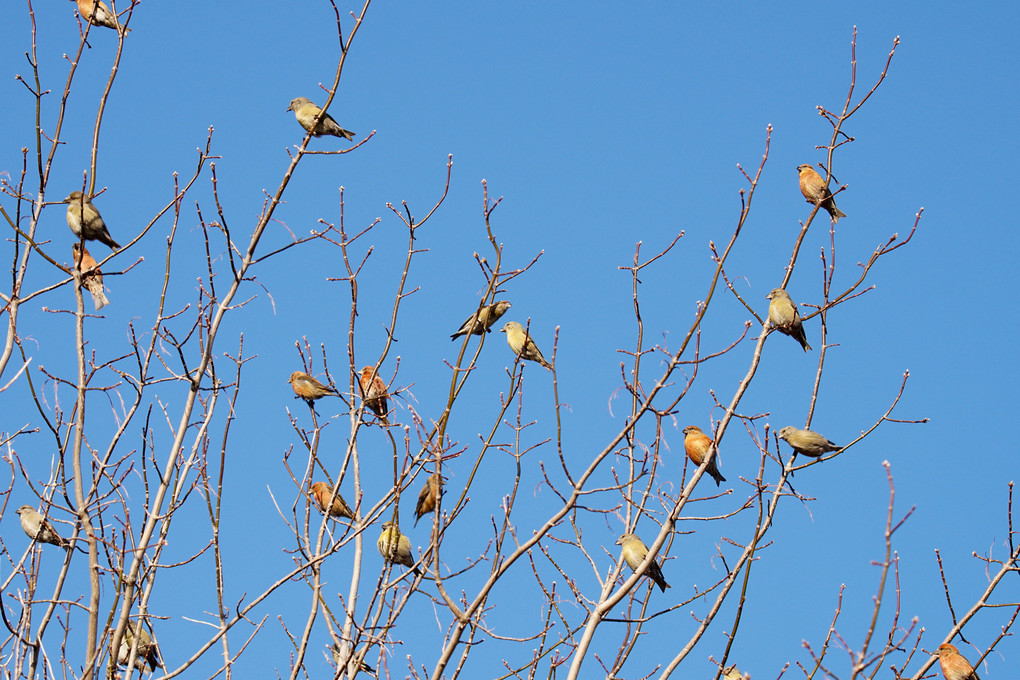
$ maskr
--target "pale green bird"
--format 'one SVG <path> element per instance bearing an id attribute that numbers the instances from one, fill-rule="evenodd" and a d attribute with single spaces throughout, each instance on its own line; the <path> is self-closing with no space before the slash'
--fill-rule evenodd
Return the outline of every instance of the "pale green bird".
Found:
<path id="1" fill-rule="evenodd" d="M 66 215 L 67 224 L 75 235 L 80 238 L 84 235 L 85 240 L 98 240 L 114 250 L 118 250 L 120 246 L 111 236 L 98 210 L 94 207 L 89 198 L 85 197 L 81 191 L 74 191 L 61 202 L 69 204 Z"/>
<path id="2" fill-rule="evenodd" d="M 723 680 L 750 680 L 750 675 L 742 674 L 734 664 L 723 670 Z"/>
<path id="3" fill-rule="evenodd" d="M 16 512 L 19 516 L 21 526 L 26 534 L 31 538 L 39 542 L 55 545 L 67 549 L 71 548 L 69 542 L 58 534 L 51 522 L 29 505 L 23 505 Z"/>
<path id="4" fill-rule="evenodd" d="M 842 447 L 832 442 L 817 432 L 800 429 L 788 425 L 779 431 L 779 437 L 785 440 L 797 453 L 811 457 L 819 457 L 825 453 L 840 450 Z"/>
<path id="5" fill-rule="evenodd" d="M 482 307 L 477 314 L 472 314 L 462 325 L 458 331 L 451 335 L 451 339 L 454 340 L 458 337 L 466 334 L 481 335 L 485 332 L 491 332 L 491 326 L 512 306 L 508 301 L 499 301 Z"/>
<path id="6" fill-rule="evenodd" d="M 133 666 L 141 671 L 147 668 L 153 673 L 157 667 L 163 667 L 157 644 L 151 637 L 143 625 L 139 633 L 136 654 Z M 136 623 L 130 622 L 124 631 L 118 651 L 117 661 L 121 665 L 126 665 L 130 657 L 130 650 L 133 643 Z"/>
<path id="7" fill-rule="evenodd" d="M 349 655 L 344 655 L 340 647 L 340 646 L 335 643 L 330 647 L 334 664 L 338 669 L 346 668 L 347 662 L 344 657 L 346 656 L 349 661 Z M 359 670 L 367 673 L 374 674 L 376 670 L 362 660 L 359 664 Z"/>
<path id="8" fill-rule="evenodd" d="M 786 291 L 780 288 L 775 288 L 765 298 L 771 300 L 769 307 L 769 319 L 773 326 L 782 333 L 796 339 L 801 345 L 805 352 L 812 349 L 808 343 L 796 305 Z"/>
<path id="9" fill-rule="evenodd" d="M 306 131 L 310 132 L 316 137 L 324 135 L 330 135 L 344 138 L 352 141 L 355 133 L 351 132 L 340 127 L 337 123 L 328 113 L 323 116 L 313 131 L 312 125 L 322 109 L 304 97 L 299 97 L 292 100 L 287 110 L 293 111 L 298 122 Z"/>
<path id="10" fill-rule="evenodd" d="M 647 547 L 639 537 L 631 533 L 625 533 L 615 542 L 622 547 L 622 554 L 626 563 L 632 570 L 636 570 L 644 560 L 648 552 Z M 653 558 L 645 572 L 660 588 L 663 593 L 666 588 L 672 587 L 665 580 L 657 562 Z"/>
<path id="11" fill-rule="evenodd" d="M 402 534 L 398 526 L 392 520 L 382 524 L 382 531 L 377 542 L 377 548 L 386 561 L 396 564 L 411 567 L 414 573 L 420 576 L 421 572 L 415 564 L 412 554 L 411 544 L 409 538 Z"/>
<path id="12" fill-rule="evenodd" d="M 522 325 L 516 322 L 511 321 L 506 323 L 500 331 L 506 333 L 507 342 L 514 353 L 524 359 L 534 361 L 538 363 L 548 370 L 552 371 L 552 366 L 544 357 Z"/>

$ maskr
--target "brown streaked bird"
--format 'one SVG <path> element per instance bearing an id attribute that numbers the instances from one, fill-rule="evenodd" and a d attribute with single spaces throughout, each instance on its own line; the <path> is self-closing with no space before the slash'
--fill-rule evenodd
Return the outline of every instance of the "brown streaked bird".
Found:
<path id="1" fill-rule="evenodd" d="M 313 136 L 318 137 L 328 135 L 345 138 L 352 141 L 355 133 L 351 132 L 340 127 L 328 113 L 323 115 L 313 132 L 312 125 L 322 109 L 304 97 L 298 97 L 291 101 L 286 111 L 293 111 L 298 122 L 307 132 L 311 132 Z"/>
<path id="2" fill-rule="evenodd" d="M 498 301 L 483 307 L 476 313 L 468 317 L 461 326 L 458 331 L 451 335 L 451 340 L 455 340 L 457 337 L 468 334 L 475 335 L 480 335 L 491 332 L 491 328 L 498 319 L 512 306 L 508 301 Z"/>
<path id="3" fill-rule="evenodd" d="M 350 519 L 354 519 L 355 515 L 342 497 L 338 492 L 334 498 L 331 488 L 326 482 L 316 482 L 311 485 L 311 492 L 321 510 L 325 512 L 331 498 L 334 499 L 330 507 L 329 515 L 333 517 L 342 517 Z"/>
<path id="4" fill-rule="evenodd" d="M 433 511 L 442 493 L 442 477 L 438 472 L 430 476 L 420 491 L 417 501 L 415 512 L 416 518 L 415 527 L 422 516 Z"/>
<path id="5" fill-rule="evenodd" d="M 699 427 L 693 425 L 685 427 L 682 431 L 685 435 L 684 445 L 687 455 L 695 465 L 700 466 L 709 452 L 713 444 L 713 440 L 706 435 Z M 718 450 L 706 468 L 706 472 L 713 478 L 718 486 L 726 480 L 719 471 L 717 464 Z"/>
<path id="6" fill-rule="evenodd" d="M 325 396 L 338 396 L 334 390 L 324 385 L 313 377 L 300 371 L 294 371 L 290 376 L 288 380 L 298 398 L 303 399 L 314 412 L 314 401 Z"/>
<path id="7" fill-rule="evenodd" d="M 792 426 L 788 426 L 781 429 L 778 434 L 780 438 L 784 439 L 797 453 L 810 457 L 819 457 L 825 453 L 840 450 L 842 447 L 832 442 L 820 434 L 811 430 L 799 429 Z"/>
<path id="8" fill-rule="evenodd" d="M 507 342 L 514 353 L 524 359 L 533 361 L 538 363 L 548 370 L 552 371 L 552 366 L 544 357 L 528 333 L 520 323 L 511 321 L 506 323 L 500 331 L 506 333 Z"/>
<path id="9" fill-rule="evenodd" d="M 830 215 L 834 223 L 838 223 L 838 219 L 847 216 L 837 208 L 831 192 L 826 186 L 825 182 L 810 164 L 803 164 L 798 167 L 800 189 L 808 203 L 817 203 L 821 200 L 821 205 Z"/>
<path id="10" fill-rule="evenodd" d="M 386 384 L 378 374 L 374 366 L 365 366 L 360 374 L 359 384 L 365 405 L 374 412 L 382 425 L 389 425 L 388 415 L 389 409 L 387 390 Z"/>
<path id="11" fill-rule="evenodd" d="M 792 337 L 799 342 L 805 352 L 812 349 L 806 340 L 806 336 L 796 304 L 784 289 L 775 288 L 766 297 L 770 302 L 768 315 L 771 323 L 778 330 L 785 335 Z"/>
<path id="12" fill-rule="evenodd" d="M 147 668 L 153 673 L 157 667 L 164 668 L 159 652 L 157 643 L 153 641 L 143 624 L 139 632 L 134 667 L 142 672 Z M 136 623 L 130 621 L 122 637 L 118 650 L 117 663 L 126 666 L 130 658 L 130 650 L 134 640 Z"/>
<path id="13" fill-rule="evenodd" d="M 106 27 L 116 30 L 124 34 L 132 30 L 121 25 L 118 20 L 117 15 L 101 0 L 71 0 L 76 2 L 79 13 L 83 19 L 95 25 Z"/>
<path id="14" fill-rule="evenodd" d="M 938 647 L 937 651 L 939 658 L 940 667 L 945 680 L 980 680 L 970 663 L 961 655 L 956 647 L 952 644 L 944 643 Z"/>
<path id="15" fill-rule="evenodd" d="M 393 521 L 387 521 L 382 526 L 382 530 L 377 543 L 377 548 L 386 561 L 399 565 L 411 567 L 414 573 L 420 577 L 421 573 L 419 568 L 415 566 L 415 562 L 412 556 L 412 550 L 409 538 L 401 533 L 399 528 Z"/>
<path id="16" fill-rule="evenodd" d="M 50 544 L 70 550 L 70 543 L 57 533 L 50 521 L 29 505 L 23 505 L 16 512 L 19 516 L 21 526 L 27 535 L 38 542 Z"/>
<path id="17" fill-rule="evenodd" d="M 83 287 L 88 290 L 94 303 L 95 311 L 98 311 L 111 302 L 105 294 L 102 272 L 96 266 L 96 262 L 87 249 L 83 249 L 80 243 L 76 242 L 72 246 L 75 264 L 80 266 Z"/>
<path id="18" fill-rule="evenodd" d="M 648 552 L 647 547 L 639 537 L 632 533 L 625 533 L 619 537 L 615 544 L 622 546 L 622 554 L 626 563 L 632 570 L 636 571 L 646 557 Z M 657 562 L 653 558 L 644 574 L 652 579 L 662 592 L 667 588 L 671 587 L 665 580 Z"/>
<path id="19" fill-rule="evenodd" d="M 88 240 L 97 240 L 114 250 L 118 250 L 120 246 L 110 235 L 107 227 L 99 212 L 91 202 L 90 198 L 86 198 L 81 191 L 74 191 L 62 202 L 68 204 L 66 220 L 69 227 L 76 236 Z"/>

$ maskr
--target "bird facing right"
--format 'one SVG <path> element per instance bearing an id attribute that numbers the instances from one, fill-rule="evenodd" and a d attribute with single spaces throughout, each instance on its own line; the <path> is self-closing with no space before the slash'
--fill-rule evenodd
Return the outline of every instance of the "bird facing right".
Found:
<path id="1" fill-rule="evenodd" d="M 812 350 L 806 339 L 801 319 L 796 305 L 788 293 L 783 288 L 775 288 L 766 297 L 770 302 L 768 314 L 771 324 L 778 330 L 785 335 L 792 337 L 799 342 L 805 352 Z"/>
<path id="2" fill-rule="evenodd" d="M 489 332 L 494 323 L 512 306 L 508 301 L 498 301 L 483 307 L 477 312 L 468 317 L 457 331 L 450 336 L 453 341 L 460 336 L 469 334 L 478 335 Z"/>
<path id="3" fill-rule="evenodd" d="M 293 111 L 298 122 L 307 132 L 311 132 L 313 136 L 318 137 L 325 135 L 329 135 L 344 138 L 352 141 L 355 133 L 351 132 L 340 127 L 337 123 L 328 113 L 323 115 L 317 126 L 312 130 L 313 123 L 322 109 L 304 97 L 298 97 L 291 101 L 286 111 Z"/>
<path id="4" fill-rule="evenodd" d="M 157 645 L 146 630 L 143 624 L 139 632 L 134 667 L 143 672 L 147 667 L 153 673 L 157 667 L 164 667 L 161 659 Z M 118 651 L 117 662 L 121 665 L 126 665 L 130 658 L 130 650 L 133 643 L 136 623 L 130 622 L 124 631 Z"/>
<path id="5" fill-rule="evenodd" d="M 619 537 L 615 544 L 622 546 L 622 554 L 627 565 L 635 572 L 646 557 L 648 552 L 647 547 L 639 537 L 632 533 L 625 533 Z M 665 580 L 657 562 L 653 558 L 645 572 L 659 587 L 662 592 L 667 588 L 671 587 Z"/>
<path id="6" fill-rule="evenodd" d="M 940 666 L 945 680 L 980 680 L 970 663 L 962 656 L 954 645 L 946 643 L 939 646 L 937 650 Z"/>
<path id="7" fill-rule="evenodd" d="M 433 511 L 442 492 L 442 477 L 438 472 L 430 476 L 420 491 L 417 501 L 415 512 L 416 517 L 415 528 L 421 517 Z"/>
<path id="8" fill-rule="evenodd" d="M 830 215 L 835 225 L 841 217 L 847 216 L 837 208 L 831 192 L 826 186 L 825 182 L 810 164 L 803 164 L 797 167 L 799 178 L 799 186 L 808 203 L 817 203 L 821 200 L 821 205 Z"/>

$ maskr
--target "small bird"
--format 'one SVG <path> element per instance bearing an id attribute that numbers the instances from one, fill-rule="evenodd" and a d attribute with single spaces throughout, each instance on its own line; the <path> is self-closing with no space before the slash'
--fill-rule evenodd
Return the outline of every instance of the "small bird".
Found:
<path id="1" fill-rule="evenodd" d="M 417 501 L 415 513 L 416 516 L 415 527 L 422 516 L 431 512 L 435 509 L 438 500 L 442 493 L 442 477 L 438 472 L 430 476 L 420 491 Z"/>
<path id="2" fill-rule="evenodd" d="M 164 667 L 159 652 L 157 644 L 153 640 L 143 625 L 139 631 L 137 649 L 133 666 L 143 672 L 147 667 L 151 673 L 158 667 Z M 119 647 L 117 660 L 120 665 L 126 665 L 130 657 L 130 650 L 135 638 L 135 623 L 129 623 L 125 630 Z"/>
<path id="3" fill-rule="evenodd" d="M 765 298 L 771 300 L 769 307 L 769 320 L 780 332 L 797 340 L 806 352 L 812 349 L 808 343 L 797 307 L 790 296 L 784 289 L 777 288 L 772 290 Z"/>
<path id="4" fill-rule="evenodd" d="M 95 25 L 111 28 L 116 30 L 124 34 L 133 30 L 123 26 L 118 22 L 117 15 L 101 0 L 71 0 L 76 2 L 78 10 L 83 19 Z"/>
<path id="5" fill-rule="evenodd" d="M 684 444 L 687 455 L 696 465 L 700 466 L 711 449 L 713 442 L 699 427 L 692 425 L 682 429 L 685 436 Z M 716 463 L 718 451 L 705 470 L 715 481 L 718 487 L 726 480 L 719 471 Z"/>
<path id="6" fill-rule="evenodd" d="M 337 668 L 346 667 L 347 661 L 343 659 L 342 651 L 339 645 L 333 643 L 330 648 L 334 664 Z M 367 673 L 374 674 L 376 670 L 362 660 L 359 664 L 359 670 Z"/>
<path id="7" fill-rule="evenodd" d="M 455 340 L 459 336 L 470 334 L 475 335 L 480 335 L 491 332 L 491 326 L 512 306 L 508 301 L 499 301 L 482 307 L 477 314 L 473 314 L 463 323 L 458 331 L 451 335 L 451 340 Z"/>
<path id="8" fill-rule="evenodd" d="M 70 549 L 70 543 L 58 534 L 49 520 L 39 513 L 31 505 L 23 505 L 15 513 L 19 515 L 21 525 L 25 533 L 31 538 L 41 543 L 51 544 L 66 549 Z"/>
<path id="9" fill-rule="evenodd" d="M 946 643 L 939 646 L 937 650 L 940 666 L 945 680 L 980 680 L 970 663 L 962 656 L 954 645 Z"/>
<path id="10" fill-rule="evenodd" d="M 723 670 L 723 680 L 750 680 L 750 675 L 743 675 L 735 665 L 731 665 Z"/>
<path id="11" fill-rule="evenodd" d="M 294 371 L 288 380 L 298 398 L 304 399 L 309 406 L 314 410 L 314 401 L 325 396 L 337 396 L 337 393 L 332 389 L 324 385 L 313 377 L 300 371 Z"/>
<path id="12" fill-rule="evenodd" d="M 797 453 L 811 457 L 819 457 L 827 452 L 836 451 L 842 448 L 817 432 L 799 429 L 792 426 L 786 426 L 779 431 L 779 437 L 785 440 Z"/>
<path id="13" fill-rule="evenodd" d="M 333 498 L 333 501 L 328 514 L 334 517 L 342 517 L 352 519 L 355 517 L 353 512 L 339 493 L 337 493 L 334 499 L 332 488 L 327 483 L 319 481 L 311 485 L 311 492 L 321 510 L 325 512 L 331 498 Z"/>
<path id="14" fill-rule="evenodd" d="M 315 119 L 322 109 L 303 96 L 292 100 L 286 110 L 293 111 L 298 122 L 307 132 L 311 132 L 313 136 L 318 137 L 325 135 L 330 135 L 344 138 L 352 141 L 355 133 L 341 128 L 328 113 L 324 115 L 313 131 L 312 126 Z"/>
<path id="15" fill-rule="evenodd" d="M 516 322 L 511 321 L 506 323 L 500 331 L 506 333 L 507 342 L 514 353 L 524 359 L 534 361 L 538 363 L 548 370 L 552 371 L 552 366 L 544 357 L 534 342 L 521 324 Z"/>
<path id="16" fill-rule="evenodd" d="M 389 410 L 386 385 L 373 366 L 365 366 L 360 373 L 359 385 L 366 405 L 375 413 L 382 425 L 390 425 L 387 415 Z"/>
<path id="17" fill-rule="evenodd" d="M 66 216 L 68 225 L 74 234 L 81 239 L 83 235 L 86 240 L 97 240 L 116 251 L 121 247 L 111 236 L 98 210 L 94 207 L 89 198 L 85 197 L 81 191 L 74 191 L 61 202 L 69 204 Z"/>
<path id="18" fill-rule="evenodd" d="M 96 266 L 96 262 L 87 249 L 81 247 L 81 243 L 77 242 L 72 245 L 75 264 L 80 267 L 83 285 L 90 293 L 94 303 L 95 311 L 98 311 L 111 302 L 105 294 L 102 272 Z"/>
<path id="19" fill-rule="evenodd" d="M 803 164 L 797 167 L 799 175 L 799 186 L 808 203 L 818 203 L 821 199 L 821 206 L 828 211 L 834 223 L 838 223 L 839 218 L 847 216 L 836 207 L 832 194 L 819 174 L 808 164 Z"/>
<path id="20" fill-rule="evenodd" d="M 382 524 L 382 531 L 376 545 L 380 553 L 386 561 L 396 564 L 411 567 L 414 573 L 420 577 L 421 573 L 419 568 L 414 566 L 415 562 L 412 556 L 411 544 L 409 538 L 402 534 L 398 526 L 392 520 Z"/>
<path id="21" fill-rule="evenodd" d="M 616 544 L 622 546 L 622 554 L 627 564 L 631 569 L 636 571 L 646 557 L 648 552 L 647 547 L 639 537 L 632 533 L 625 533 L 618 538 Z M 671 587 L 665 580 L 657 562 L 653 559 L 649 564 L 645 574 L 657 584 L 662 592 L 667 588 Z"/>

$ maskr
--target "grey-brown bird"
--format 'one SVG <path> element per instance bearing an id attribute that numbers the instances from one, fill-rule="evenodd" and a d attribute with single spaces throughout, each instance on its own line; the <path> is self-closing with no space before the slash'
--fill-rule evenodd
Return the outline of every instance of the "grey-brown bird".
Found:
<path id="1" fill-rule="evenodd" d="M 120 246 L 110 235 L 108 229 L 99 212 L 91 202 L 89 198 L 85 197 L 81 191 L 74 191 L 62 202 L 68 204 L 66 216 L 67 224 L 75 235 L 80 238 L 84 235 L 85 240 L 97 240 L 114 250 L 118 250 Z"/>
<path id="2" fill-rule="evenodd" d="M 333 643 L 330 647 L 334 664 L 338 669 L 345 668 L 349 659 L 349 655 L 343 654 L 340 646 L 335 643 Z M 362 660 L 359 664 L 359 670 L 366 673 L 374 674 L 376 670 Z"/>
<path id="3" fill-rule="evenodd" d="M 293 111 L 298 122 L 307 132 L 312 132 L 312 136 L 319 137 L 325 134 L 344 138 L 352 141 L 355 133 L 342 128 L 337 123 L 328 113 L 323 115 L 313 132 L 312 125 L 322 109 L 304 97 L 299 97 L 292 100 L 286 110 Z"/>
<path id="4" fill-rule="evenodd" d="M 360 373 L 359 384 L 363 399 L 367 407 L 375 413 L 382 425 L 389 425 L 388 415 L 389 409 L 387 390 L 386 384 L 378 374 L 373 366 L 365 366 Z"/>
<path id="5" fill-rule="evenodd" d="M 71 0 L 76 2 L 79 13 L 83 19 L 95 25 L 111 28 L 125 34 L 132 30 L 121 25 L 118 20 L 117 15 L 101 0 Z"/>
<path id="6" fill-rule="evenodd" d="M 415 510 L 416 520 L 414 525 L 416 528 L 418 522 L 423 515 L 430 513 L 434 510 L 442 492 L 442 477 L 439 473 L 435 473 L 428 478 L 419 493 Z"/>
<path id="7" fill-rule="evenodd" d="M 734 665 L 731 665 L 723 670 L 723 680 L 750 680 L 750 675 L 746 675 L 740 672 L 738 668 Z"/>
<path id="8" fill-rule="evenodd" d="M 154 672 L 157 667 L 164 668 L 157 644 L 151 637 L 143 624 L 139 633 L 136 654 L 133 666 L 139 670 L 144 671 L 147 667 L 150 672 Z M 120 665 L 127 665 L 130 658 L 130 650 L 135 638 L 135 622 L 129 622 L 121 639 L 117 660 Z"/>
<path id="9" fill-rule="evenodd" d="M 775 288 L 766 297 L 770 302 L 768 315 L 770 321 L 780 332 L 797 340 L 806 352 L 812 349 L 807 341 L 801 318 L 796 305 L 790 296 L 784 289 Z"/>
<path id="10" fill-rule="evenodd" d="M 958 649 L 952 644 L 944 643 L 938 647 L 937 651 L 939 658 L 940 667 L 945 680 L 980 680 L 970 663 L 960 654 Z"/>
<path id="11" fill-rule="evenodd" d="M 691 425 L 686 427 L 682 431 L 685 435 L 684 445 L 687 456 L 696 465 L 700 466 L 709 452 L 713 444 L 713 440 L 706 435 L 699 427 Z M 718 451 L 706 468 L 706 472 L 713 478 L 718 486 L 727 479 L 721 475 L 717 465 Z"/>
<path id="12" fill-rule="evenodd" d="M 331 507 L 328 514 L 333 517 L 341 517 L 354 519 L 355 515 L 341 495 L 338 493 L 333 498 L 332 488 L 326 482 L 316 482 L 311 485 L 311 492 L 321 511 L 326 512 L 327 505 Z M 334 499 L 330 506 L 330 498 Z"/>
<path id="13" fill-rule="evenodd" d="M 520 323 L 511 321 L 506 323 L 500 331 L 506 333 L 507 342 L 514 353 L 524 359 L 534 361 L 538 363 L 548 370 L 552 371 L 552 366 L 544 357 L 528 333 Z"/>
<path id="14" fill-rule="evenodd" d="M 386 561 L 403 566 L 412 567 L 413 572 L 417 575 L 421 576 L 421 570 L 415 564 L 412 554 L 410 539 L 401 533 L 399 527 L 392 521 L 383 523 L 381 533 L 377 542 L 377 548 Z"/>
<path id="15" fill-rule="evenodd" d="M 47 518 L 42 515 L 29 505 L 23 505 L 16 512 L 19 516 L 21 526 L 27 535 L 38 542 L 50 544 L 70 550 L 70 543 L 59 535 Z"/>
<path id="16" fill-rule="evenodd" d="M 811 457 L 819 457 L 825 453 L 840 450 L 842 447 L 832 442 L 817 432 L 801 429 L 791 426 L 786 426 L 779 431 L 779 437 L 785 440 L 797 453 Z"/>
<path id="17" fill-rule="evenodd" d="M 812 166 L 807 164 L 803 164 L 797 167 L 799 175 L 799 186 L 808 203 L 818 203 L 821 199 L 821 205 L 830 215 L 834 223 L 838 223 L 838 219 L 847 216 L 837 208 L 831 192 L 826 186 L 825 182 Z"/>
<path id="18" fill-rule="evenodd" d="M 298 398 L 304 399 L 309 406 L 314 410 L 314 401 L 325 396 L 337 396 L 337 393 L 332 389 L 324 385 L 313 377 L 300 371 L 294 371 L 290 376 L 288 380 Z"/>
<path id="19" fill-rule="evenodd" d="M 87 249 L 83 249 L 79 242 L 75 242 L 72 246 L 75 264 L 80 267 L 83 287 L 88 290 L 94 303 L 95 311 L 99 311 L 110 302 L 105 293 L 102 273 L 96 265 L 97 263 Z"/>
<path id="20" fill-rule="evenodd" d="M 491 332 L 491 328 L 498 319 L 512 306 L 508 301 L 497 301 L 497 302 L 487 305 L 478 310 L 477 314 L 473 314 L 463 323 L 458 331 L 451 335 L 451 339 L 454 340 L 458 337 L 469 334 L 476 335 Z"/>
<path id="21" fill-rule="evenodd" d="M 636 571 L 646 557 L 648 552 L 647 547 L 639 537 L 632 533 L 625 533 L 619 537 L 615 544 L 622 546 L 622 554 L 626 563 L 631 569 Z M 660 588 L 663 593 L 666 588 L 672 587 L 665 580 L 657 562 L 653 558 L 645 572 Z"/>

